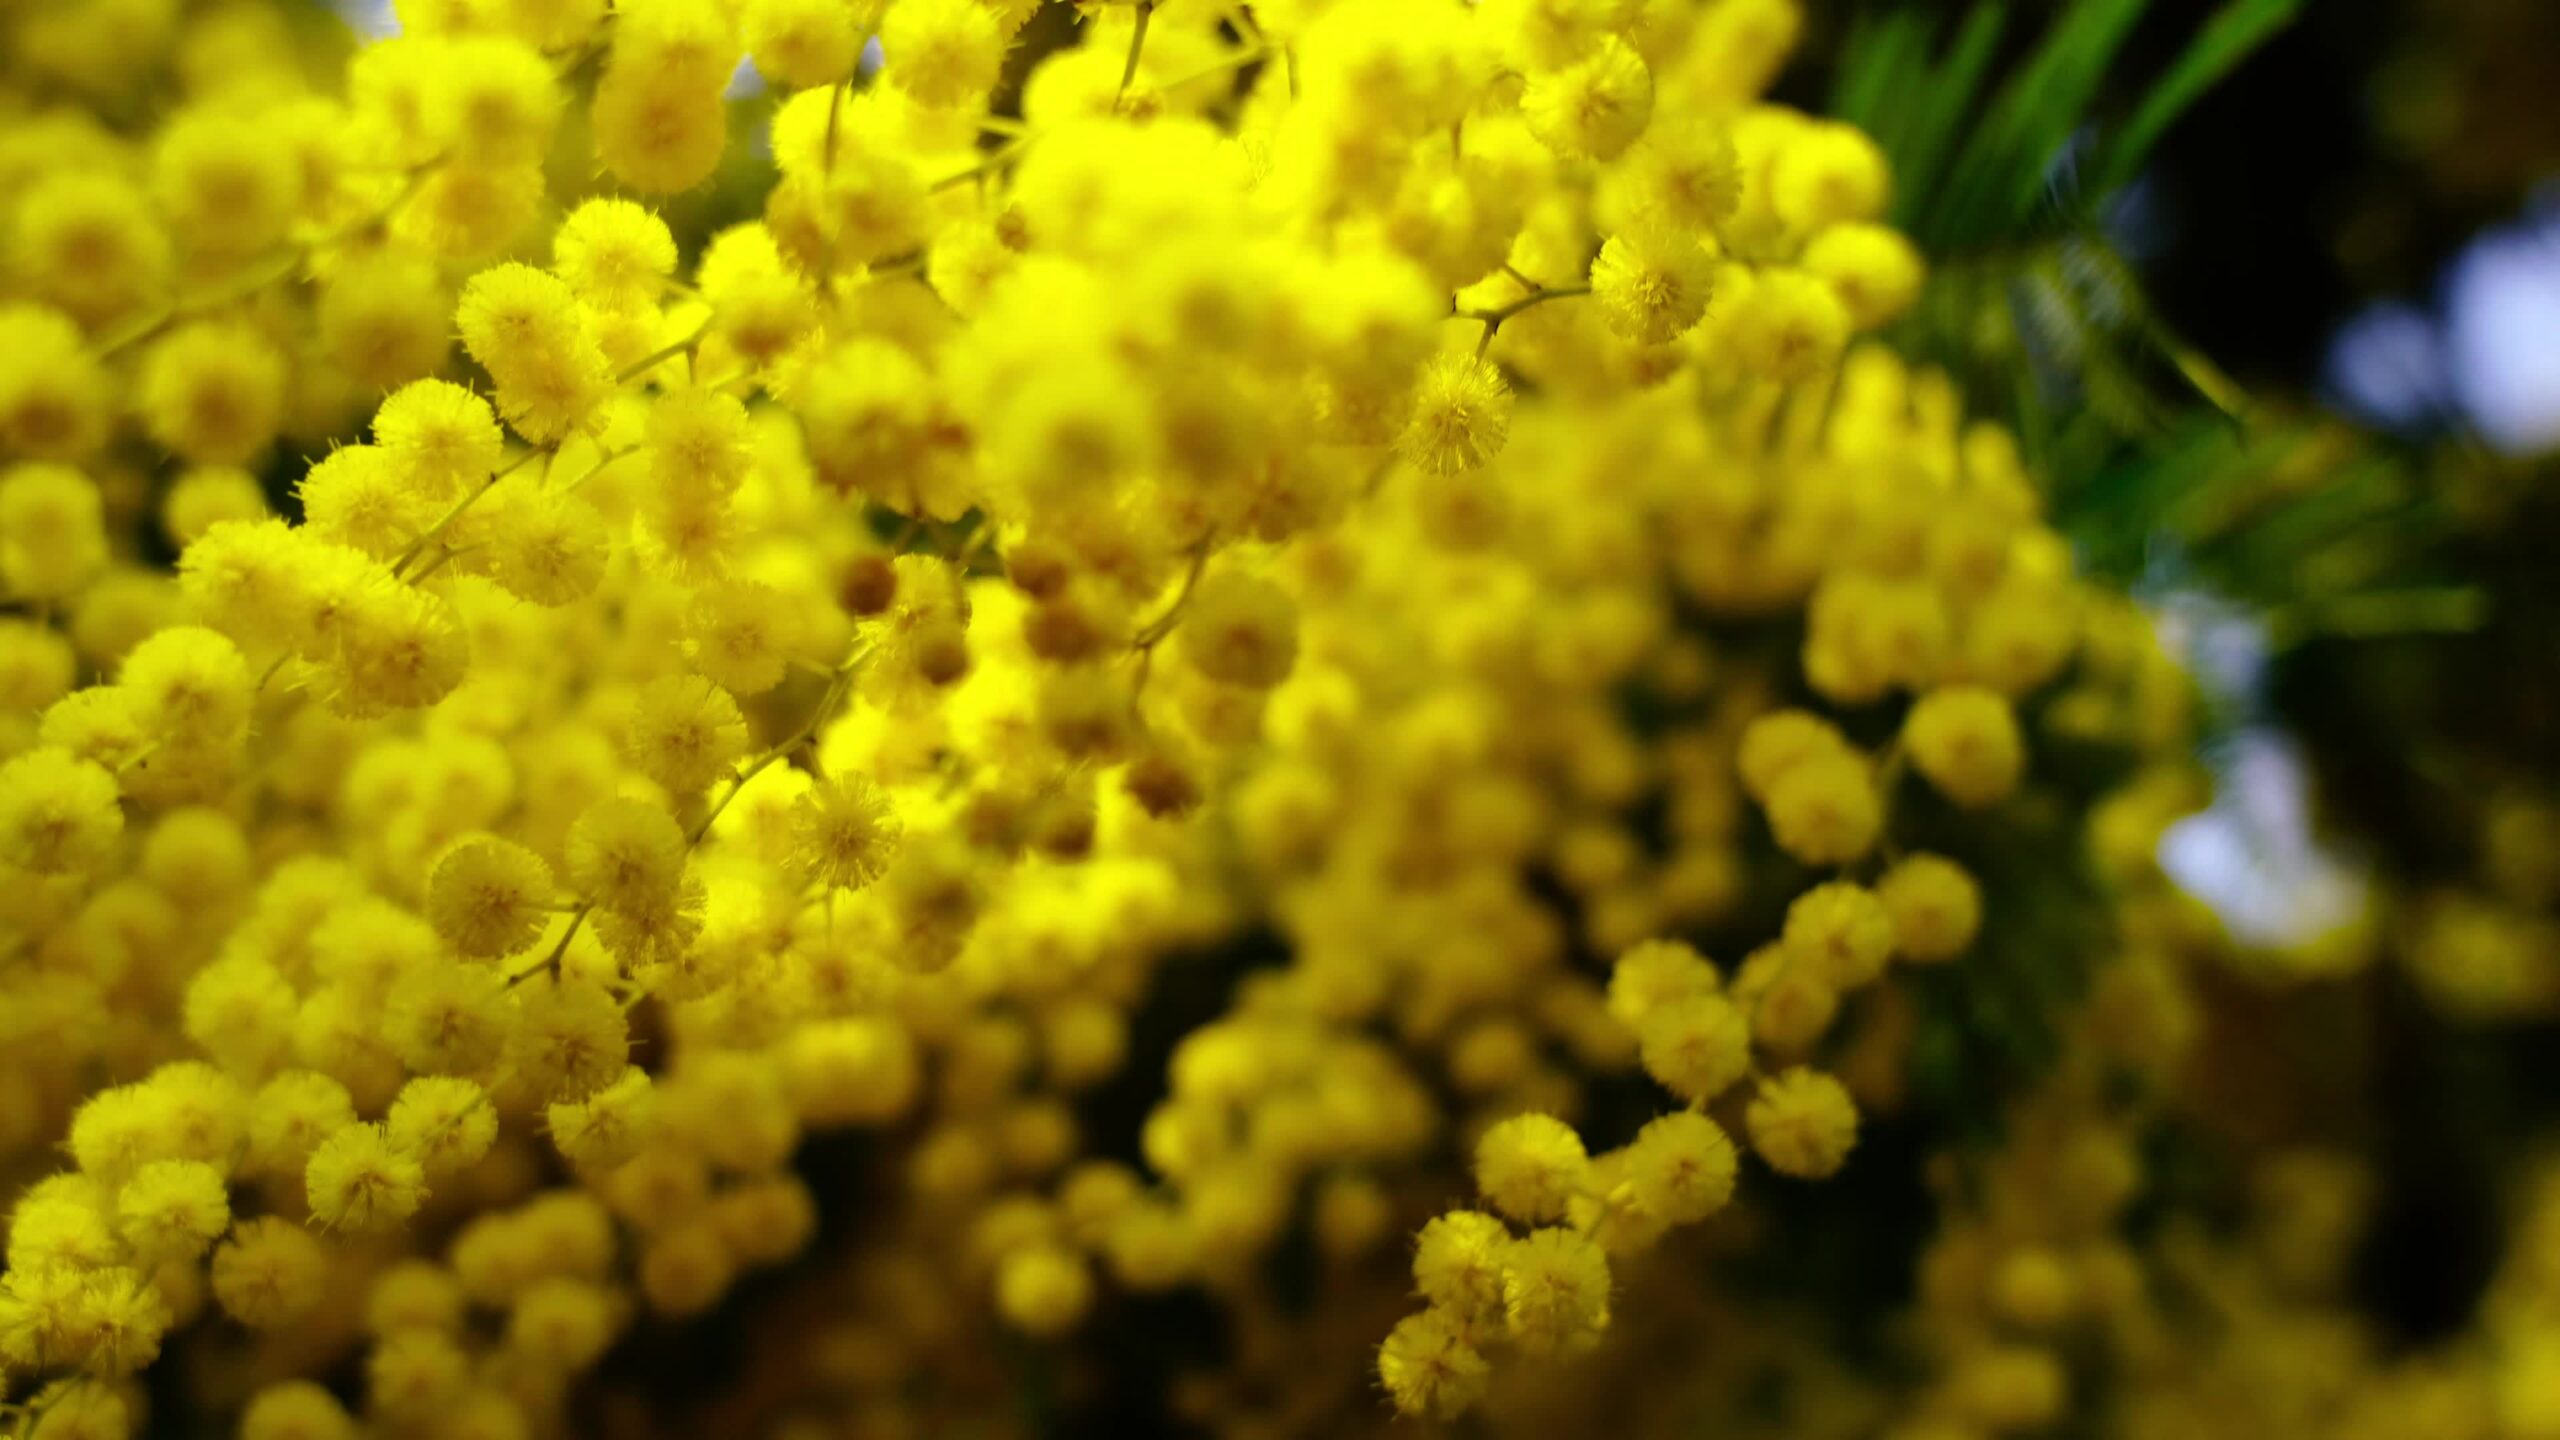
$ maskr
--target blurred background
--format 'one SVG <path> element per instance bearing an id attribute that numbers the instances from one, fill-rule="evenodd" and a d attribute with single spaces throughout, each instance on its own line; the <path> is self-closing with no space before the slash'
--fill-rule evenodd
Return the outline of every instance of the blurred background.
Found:
<path id="1" fill-rule="evenodd" d="M 2162 865 L 2214 912 L 2235 961 L 2223 1009 L 2244 1019 L 2293 1094 L 2293 1131 L 2361 1149 L 2379 1165 L 2373 1217 L 2355 1273 L 2359 1309 L 2402 1348 L 2468 1324 L 2500 1250 L 2518 1176 L 2560 1121 L 2560 564 L 2560 5 L 2546 0 L 2167 0 L 2070 4 L 1833 4 L 1822 9 L 1789 98 L 1859 117 L 1884 139 L 1905 182 L 1900 214 L 1960 298 L 1909 321 L 1899 343 L 1950 366 L 1972 398 L 2016 421 L 2085 560 L 2131 589 L 2194 671 L 2208 720 L 2199 758 L 2214 778 L 2214 805 L 2169 832 Z"/>
<path id="2" fill-rule="evenodd" d="M 2002 32 L 1984 79 L 1996 83 L 2069 16 L 2124 11 L 2123 32 L 2064 152 L 2048 156 L 2064 189 L 2075 181 L 2072 148 L 2133 115 L 2209 24 L 2228 13 L 2258 19 L 2264 30 L 2181 114 L 2127 185 L 2106 197 L 2104 226 L 2166 320 L 2242 384 L 2318 397 L 2349 417 L 2418 439 L 2466 429 L 2507 452 L 2530 453 L 2560 441 L 2560 349 L 2549 336 L 2560 309 L 2559 125 L 2550 104 L 2560 85 L 2560 9 L 2541 0 L 2313 0 L 2312 4 L 2233 6 L 2187 0 L 2128 6 L 1828 0 L 1812 9 L 1810 44 L 1783 94 L 1800 104 L 1822 105 L 1879 21 L 1931 28 L 1947 49 L 1979 12 L 2000 16 Z"/>
<path id="3" fill-rule="evenodd" d="M 2515 831 L 2542 825 L 2560 748 L 2560 649 L 2547 642 L 2555 586 L 2543 576 L 2555 515 L 2547 456 L 2560 445 L 2560 117 L 2560 8 L 2544 0 L 2070 1 L 2056 4 L 1826 4 L 1785 95 L 1866 122 L 1896 155 L 1903 222 L 1926 243 L 1954 301 L 1916 317 L 1896 339 L 1956 371 L 1976 405 L 2013 413 L 2085 558 L 2132 588 L 2182 648 L 2215 717 L 2206 746 L 2221 799 L 2172 835 L 2165 863 L 2218 911 L 2238 942 L 2313 969 L 2355 969 L 2407 914 L 2392 899 L 2477 876 L 2493 821 Z"/>

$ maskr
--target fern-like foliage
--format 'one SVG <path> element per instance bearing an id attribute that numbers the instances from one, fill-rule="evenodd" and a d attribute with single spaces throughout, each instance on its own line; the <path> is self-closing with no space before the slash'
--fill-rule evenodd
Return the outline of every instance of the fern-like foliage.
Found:
<path id="1" fill-rule="evenodd" d="M 2064 0 L 2039 33 L 2027 36 L 2013 0 L 1978 0 L 1952 21 L 1903 4 L 1869 9 L 1850 26 L 1829 103 L 1880 140 L 1897 173 L 1896 223 L 1928 251 L 1938 282 L 1893 338 L 1908 351 L 1947 368 L 1975 405 L 2005 412 L 2051 487 L 2054 509 L 2092 564 L 2127 579 L 2203 585 L 2258 608 L 2279 647 L 2318 636 L 2471 630 L 2482 620 L 2482 596 L 2428 560 L 2463 523 L 2417 458 L 2288 413 L 2245 392 L 2162 319 L 2109 233 L 2110 209 L 2189 108 L 2302 13 L 2303 0 L 2225 0 L 2163 70 L 2126 89 L 2125 54 L 2146 0 Z"/>
<path id="2" fill-rule="evenodd" d="M 2227 0 L 2164 70 L 2124 95 L 2124 53 L 2147 0 L 2066 0 L 2040 35 L 2021 40 L 2010 0 L 1979 0 L 1950 24 L 1909 5 L 1870 9 L 1852 23 L 1836 74 L 1831 108 L 1879 137 L 1897 174 L 1896 223 L 1926 249 L 1943 282 L 1895 339 L 1953 372 L 1975 403 L 2007 407 L 2048 473 L 2082 474 L 2121 441 L 2170 431 L 2199 403 L 2237 416 L 2247 397 L 2158 317 L 2106 232 L 2108 207 L 2140 172 L 2170 128 L 2192 105 L 2299 14 L 2303 0 Z"/>

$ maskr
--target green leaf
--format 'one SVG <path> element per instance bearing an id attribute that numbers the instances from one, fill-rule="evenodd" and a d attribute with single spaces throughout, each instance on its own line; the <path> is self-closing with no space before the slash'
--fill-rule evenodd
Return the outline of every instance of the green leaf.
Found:
<path id="1" fill-rule="evenodd" d="M 1968 14 L 1944 61 L 1931 71 L 1908 78 L 1905 83 L 1920 97 L 1917 111 L 1894 136 L 1894 156 L 1901 211 L 1908 218 L 1933 203 L 1950 156 L 1949 147 L 1962 121 L 1972 110 L 2007 21 L 2006 0 L 1980 0 Z"/>
<path id="2" fill-rule="evenodd" d="M 2300 13 L 2303 0 L 2231 0 L 2207 23 L 2172 67 L 2153 85 L 2130 122 L 2113 138 L 2093 192 L 2105 194 L 2130 181 L 2164 134 L 2189 107 Z"/>
<path id="3" fill-rule="evenodd" d="M 1856 16 L 1844 41 L 1841 64 L 1828 106 L 1831 115 L 1877 134 L 1877 121 L 1883 95 L 1895 83 L 1909 81 L 1913 68 L 1925 62 L 1916 53 L 1921 24 L 1908 14 L 1898 12 L 1880 19 L 1870 13 Z"/>
<path id="4" fill-rule="evenodd" d="M 2279 647 L 2289 647 L 2316 636 L 2362 639 L 2412 635 L 2465 633 L 2479 628 L 2487 619 L 2491 604 L 2487 593 L 2475 586 L 2444 586 L 2370 592 L 2290 605 L 2274 611 L 2268 619 L 2271 638 Z"/>
<path id="5" fill-rule="evenodd" d="M 1978 243 L 1989 237 L 2014 236 L 2040 202 L 2049 165 L 2071 132 L 2082 123 L 2092 95 L 2145 6 L 2145 0 L 2076 0 L 2000 91 L 1955 166 L 1948 183 L 1945 216 L 1958 243 Z"/>
<path id="6" fill-rule="evenodd" d="M 2027 225 L 2043 202 L 2052 168 L 2075 132 L 2086 123 L 2099 86 L 2145 7 L 2145 0 L 2081 0 L 2054 31 L 2045 48 L 2049 63 L 2039 67 L 2031 102 L 2022 113 L 2027 126 L 2006 192 L 2004 226 L 2014 231 Z"/>
<path id="7" fill-rule="evenodd" d="M 2262 463 L 2241 466 L 2218 491 L 2198 490 L 2180 510 L 2167 517 L 2171 528 L 2197 544 L 2226 543 L 2246 548 L 2238 562 L 2253 571 L 2270 576 L 2290 569 L 2305 554 L 2366 526 L 2382 524 L 2411 500 L 2407 478 L 2387 460 L 2376 456 L 2333 468 L 2317 485 L 2306 488 L 2284 486 Z"/>

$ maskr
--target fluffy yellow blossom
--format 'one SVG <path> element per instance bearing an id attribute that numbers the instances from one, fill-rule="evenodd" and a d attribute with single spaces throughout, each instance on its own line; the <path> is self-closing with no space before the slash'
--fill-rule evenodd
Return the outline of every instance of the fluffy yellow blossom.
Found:
<path id="1" fill-rule="evenodd" d="M 1443 1311 L 1427 1310 L 1401 1320 L 1381 1345 L 1377 1363 L 1380 1381 L 1401 1413 L 1423 1419 L 1449 1419 L 1463 1413 L 1482 1398 L 1490 1369 L 1482 1355 L 1462 1338 L 1464 1332 Z"/>
<path id="2" fill-rule="evenodd" d="M 306 1164 L 305 1187 L 315 1218 L 328 1225 L 361 1232 L 396 1226 L 415 1212 L 426 1193 L 422 1160 L 399 1143 L 384 1125 L 350 1124 L 320 1142 Z"/>
<path id="3" fill-rule="evenodd" d="M 1957 958 L 1971 946 L 1981 926 L 1983 900 L 1979 885 L 1962 867 L 1943 857 L 1924 853 L 1911 855 L 1896 862 L 1879 881 L 1875 892 L 1892 919 L 1894 952 L 1915 963 L 1939 962 Z"/>
<path id="4" fill-rule="evenodd" d="M 539 856 L 513 843 L 492 836 L 464 841 L 439 859 L 429 877 L 428 917 L 458 954 L 468 957 L 502 956 L 527 947 L 546 921 L 552 890 L 550 871 Z"/>
<path id="5" fill-rule="evenodd" d="M 1560 1218 L 1574 1192 L 1585 1183 L 1589 1162 L 1579 1135 L 1554 1117 L 1532 1114 L 1503 1121 L 1490 1128 L 1477 1144 L 1475 1160 L 1476 1183 L 1487 1199 L 1508 1216 L 1528 1222 Z"/>
<path id="6" fill-rule="evenodd" d="M 1659 222 L 1643 221 L 1606 239 L 1591 264 L 1590 281 L 1594 297 L 1604 306 L 1612 327 L 1629 339 L 1644 344 L 1664 344 L 1691 328 L 1705 315 L 1713 289 L 1716 259 L 1695 234 Z"/>
<path id="7" fill-rule="evenodd" d="M 1903 728 L 1913 767 L 1957 805 L 1978 809 L 2001 801 L 2017 788 L 2025 763 L 2024 744 L 2013 711 L 2003 698 L 1979 687 L 1952 687 L 1934 691 L 1915 704 Z"/>
<path id="8" fill-rule="evenodd" d="M 1857 1137 L 1858 1118 L 1854 1103 L 1838 1080 L 1819 1071 L 1798 1066 L 1762 1082 L 1745 1116 L 1754 1149 L 1774 1170 L 1797 1178 L 1818 1179 L 1834 1173 L 1845 1160 Z"/>
<path id="9" fill-rule="evenodd" d="M 1981 1058 L 1944 1032 L 1994 1009 L 1986 915 L 2007 926 L 2028 770 L 2066 816 L 2089 799 L 2024 739 L 2049 716 L 2167 714 L 2139 621 L 2074 578 L 2014 437 L 1961 407 L 1956 380 L 1861 340 L 1928 298 L 1876 141 L 1761 99 L 1801 24 L 1795 0 L 1086 0 L 400 0 L 396 35 L 357 42 L 299 8 L 28 0 L 0 25 L 0 1058 L 0 1420 L 52 1439 L 228 1427 L 249 1440 L 553 1436 L 625 1410 L 655 1365 L 736 1317 L 757 1378 L 698 1410 L 761 1433 L 977 1433 L 1021 1420 L 1000 1366 L 1036 1362 L 1074 1405 L 1126 1326 L 1210 1306 L 1237 1344 L 1157 1397 L 1184 1427 L 1263 1435 L 1354 1427 L 1361 1404 L 1444 1422 L 1511 1390 L 1507 1376 L 1697 1311 L 1689 1243 L 1749 1271 L 1804 1197 L 1740 1162 L 1815 1181 L 1843 1167 L 1865 1110 L 1906 1125 Z M 2027 1114 L 2015 1166 L 2060 1198 L 1918 1277 L 2003 1326 L 2069 1330 L 2141 1290 L 2115 1262 L 2134 1139 L 2065 1151 Z M 2090 809 L 2137 958 L 2102 972 L 2069 1053 L 2156 1062 L 2197 1028 L 2176 968 L 2196 947 L 2151 867 L 2168 790 Z M 2068 1400 L 2047 1357 L 1982 1322 L 1932 1339 L 1931 1423 L 2038 1424 Z M 2521 922 L 2443 935 L 2453 969 L 2509 969 L 2537 932 Z"/>

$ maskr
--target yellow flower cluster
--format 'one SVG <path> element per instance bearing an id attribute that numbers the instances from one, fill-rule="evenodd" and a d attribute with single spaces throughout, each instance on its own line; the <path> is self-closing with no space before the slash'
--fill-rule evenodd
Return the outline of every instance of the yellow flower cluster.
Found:
<path id="1" fill-rule="evenodd" d="M 0 594 L 0 1158 L 15 1196 L 0 1287 L 0 1380 L 43 1437 L 120 1436 L 143 1418 L 135 1374 L 181 1343 L 206 1356 L 174 1387 L 246 1437 L 568 1435 L 580 1379 L 647 1319 L 698 1316 L 859 1206 L 818 1322 L 776 1339 L 790 1394 L 933 1432 L 1010 1406 L 982 1382 L 993 1327 L 1058 1338 L 1112 1297 L 1196 1286 L 1256 1324 L 1270 1258 L 1294 1234 L 1349 1271 L 1451 1200 L 1467 1160 L 1483 1202 L 1420 1226 L 1405 1320 L 1341 1307 L 1364 1352 L 1332 1377 L 1421 1416 L 1463 1411 L 1502 1364 L 1594 1345 L 1626 1261 L 1733 1199 L 1743 1149 L 1795 1180 L 1838 1173 L 1910 1044 L 1899 970 L 1962 963 L 2002 904 L 1957 860 L 1903 844 L 1911 808 L 1989 828 L 2036 797 L 2030 697 L 2062 742 L 2150 749 L 2178 739 L 2184 689 L 2135 616 L 2076 582 L 2009 436 L 1964 417 L 1952 384 L 1865 343 L 1923 283 L 1870 140 L 1760 99 L 1798 28 L 1794 0 L 1098 0 L 1039 20 L 1026 0 L 418 0 L 395 37 L 354 50 L 287 5 L 29 0 L 0 15 Z M 1162 1053 L 1141 1022 L 1207 948 L 1284 941 Z M 793 1165 L 807 1138 L 875 1131 L 878 1175 L 822 1194 Z M 1590 1093 L 1638 1070 L 1668 1097 L 1624 1136 L 1572 1124 Z M 2100 814 L 2099 852 L 2138 870 L 2181 794 Z M 1133 1136 L 1087 1135 L 1097 1086 L 1157 1065 Z M 1239 1426 L 1272 1401 L 1246 1365 L 1184 1403 Z M 1683 940 L 1769 912 L 1729 972 Z M 743 56 L 774 90 L 762 126 L 728 95 Z"/>
<path id="2" fill-rule="evenodd" d="M 1486 1387 L 1490 1352 L 1551 1353 L 1591 1342 L 1607 1324 L 1611 1261 L 1628 1261 L 1727 1203 L 1744 1145 L 1779 1176 L 1818 1181 L 1841 1170 L 1858 1141 L 1859 1105 L 1821 1059 L 1897 1068 L 1909 1018 L 1887 992 L 1896 970 L 1960 961 L 1994 909 L 1967 868 L 1939 854 L 1898 850 L 1897 804 L 1968 816 L 2002 804 L 2025 782 L 2025 743 L 2015 703 L 2074 664 L 2075 683 L 2050 711 L 2069 736 L 2140 748 L 2177 735 L 2177 675 L 2123 612 L 2079 593 L 2034 514 L 2001 435 L 1959 429 L 1933 382 L 1868 349 L 1849 356 L 1837 387 L 1753 389 L 1714 402 L 1682 385 L 1559 417 L 1556 435 L 1525 433 L 1484 478 L 1505 544 L 1391 567 L 1400 586 L 1429 565 L 1463 565 L 1478 577 L 1439 579 L 1440 593 L 1518 607 L 1496 623 L 1518 650 L 1463 653 L 1465 709 L 1444 686 L 1412 696 L 1409 718 L 1361 725 L 1354 753 L 1372 753 L 1325 819 L 1334 848 L 1284 904 L 1313 1006 L 1362 1019 L 1387 1004 L 1402 1036 L 1444 1034 L 1446 1082 L 1499 1112 L 1525 1101 L 1569 1112 L 1577 1084 L 1536 1057 L 1562 1045 L 1586 1071 L 1637 1066 L 1678 1108 L 1601 1152 L 1547 1114 L 1485 1128 L 1472 1156 L 1486 1212 L 1454 1211 L 1423 1230 L 1413 1278 L 1427 1305 L 1385 1341 L 1379 1373 L 1401 1407 L 1418 1414 L 1456 1414 Z M 1581 934 L 1470 917 L 1489 901 L 1460 886 L 1435 906 L 1424 897 L 1490 857 L 1552 873 L 1574 896 Z M 1674 606 L 1733 624 L 1799 603 L 1808 610 L 1799 650 L 1710 656 L 1673 623 Z M 1781 915 L 1729 974 L 1673 935 L 1733 921 L 1750 885 L 1788 887 Z M 2122 821 L 2120 884 L 2129 898 L 2157 880 L 2148 859 L 2181 797 L 2155 781 L 2167 801 Z M 1890 689 L 1916 697 L 1875 754 L 1816 709 L 1775 703 L 1791 691 L 1850 715 Z M 1344 617 L 1376 642 L 1377 614 L 1415 614 L 1418 652 L 1453 646 L 1445 605 L 1354 602 Z M 1324 993 L 1374 976 L 1379 935 L 1413 935 L 1411 992 Z M 1664 710 L 1642 733 L 1616 719 L 1617 696 L 1632 684 Z M 1361 947 L 1328 967 L 1329 930 L 1365 907 Z M 1559 963 L 1579 949 L 1616 955 L 1603 987 Z M 1756 831 L 1793 865 L 1757 880 Z M 1560 1318 L 1538 1295 L 1584 1296 Z M 1348 847 L 1382 826 L 1376 859 Z M 1248 824 L 1261 786 L 1257 779 L 1237 799 Z M 1502 841 L 1529 849 L 1434 855 Z M 1340 760 L 1302 768 L 1310 789 Z"/>
<path id="3" fill-rule="evenodd" d="M 2539 796 L 2528 781 L 2489 791 L 2476 820 L 2477 873 L 2466 887 L 2437 884 L 2403 898 L 2399 920 L 2401 950 L 2412 979 L 2427 998 L 2448 1015 L 2462 1021 L 2499 1022 L 2544 1018 L 2560 1000 L 2560 881 L 2560 810 Z"/>
<path id="4" fill-rule="evenodd" d="M 2174 1304 L 2161 1300 L 2154 1283 L 2155 1256 L 2141 1252 L 2127 1216 L 2154 1182 L 2142 1148 L 2156 1133 L 2164 1098 L 2198 1040 L 2194 996 L 2181 963 L 2156 949 L 2129 957 L 2110 969 L 2072 1022 L 2063 1065 L 2006 1117 L 2002 1146 L 1963 1173 L 1940 1171 L 1940 1225 L 1917 1265 L 1915 1334 L 1926 1356 L 1925 1380 L 1903 1404 L 1890 1440 L 1969 1440 L 2036 1431 L 2100 1407 L 2077 1363 L 2083 1350 L 2112 1351 L 2132 1372 L 2152 1363 L 2180 1322 Z"/>
<path id="5" fill-rule="evenodd" d="M 2522 1166 L 2505 1183 L 2502 1252 L 2473 1304 L 2466 1281 L 2458 1329 L 2431 1339 L 2389 1335 L 2356 1301 L 2388 1185 L 2402 1184 L 2347 1147 L 2282 1138 L 2299 1122 L 2187 1117 L 2198 1129 L 2259 1129 L 2223 1138 L 2244 1159 L 2213 1211 L 2164 1196 L 2167 1184 L 2144 1149 L 2167 1138 L 2169 1111 L 2213 1098 L 2180 1095 L 2171 1082 L 2197 1038 L 2181 967 L 2156 957 L 2117 972 L 2079 1017 L 2075 1059 L 2010 1115 L 2005 1143 L 1971 1170 L 1941 1169 L 1943 1225 L 1922 1256 L 1911 1328 L 1931 1358 L 1922 1383 L 1871 1408 L 1862 1423 L 1891 1440 L 1983 1440 L 2081 1422 L 2138 1440 L 2314 1434 L 2360 1440 L 2419 1435 L 2465 1440 L 2553 1433 L 2560 1393 L 2560 1188 L 2546 1160 Z M 2438 1285 L 2450 1258 L 2432 1219 L 2398 1238 L 2424 1285 Z M 2249 1099 L 2261 1108 L 2329 1104 L 2327 1091 L 2287 1082 L 2263 1086 Z M 2137 982 L 2152 1000 L 2132 1005 Z"/>

